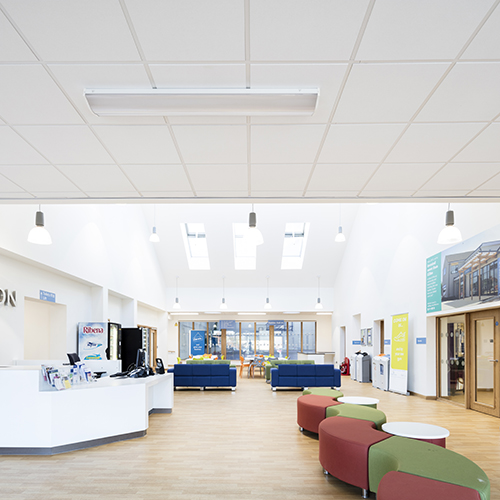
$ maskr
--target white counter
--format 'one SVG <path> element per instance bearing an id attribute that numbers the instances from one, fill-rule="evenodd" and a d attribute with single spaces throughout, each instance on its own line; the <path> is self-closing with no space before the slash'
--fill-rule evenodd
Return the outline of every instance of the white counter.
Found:
<path id="1" fill-rule="evenodd" d="M 335 353 L 331 352 L 325 353 L 304 353 L 300 352 L 296 355 L 298 360 L 314 360 L 316 364 L 334 364 Z"/>
<path id="2" fill-rule="evenodd" d="M 2 404 L 0 415 L 0 454 L 52 454 L 95 446 L 121 440 L 144 436 L 148 428 L 149 412 L 171 413 L 173 406 L 173 374 L 157 375 L 139 379 L 119 379 L 107 377 L 88 384 L 83 383 L 62 391 L 40 390 L 40 371 L 38 366 L 17 366 L 13 367 L 0 367 L 0 400 Z"/>

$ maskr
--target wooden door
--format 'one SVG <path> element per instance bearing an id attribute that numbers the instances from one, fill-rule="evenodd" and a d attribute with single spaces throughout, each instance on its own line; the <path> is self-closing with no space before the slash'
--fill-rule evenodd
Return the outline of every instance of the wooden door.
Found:
<path id="1" fill-rule="evenodd" d="M 500 344 L 499 340 L 500 332 L 500 309 L 488 310 L 469 314 L 470 350 L 470 370 L 471 380 L 469 396 L 470 408 L 488 414 L 499 417 L 499 372 Z"/>

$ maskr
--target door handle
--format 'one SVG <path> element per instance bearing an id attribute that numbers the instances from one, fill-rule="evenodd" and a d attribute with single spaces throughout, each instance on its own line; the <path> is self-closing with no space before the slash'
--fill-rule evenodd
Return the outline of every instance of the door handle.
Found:
<path id="1" fill-rule="evenodd" d="M 488 361 L 497 363 L 500 361 L 497 359 L 491 359 Z"/>

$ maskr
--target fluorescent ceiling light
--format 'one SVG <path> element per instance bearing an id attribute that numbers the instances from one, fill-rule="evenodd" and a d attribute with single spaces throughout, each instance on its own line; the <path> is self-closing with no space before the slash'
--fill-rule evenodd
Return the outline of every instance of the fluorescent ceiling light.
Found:
<path id="1" fill-rule="evenodd" d="M 288 314 L 293 315 L 302 314 L 298 311 L 284 311 L 283 314 Z"/>
<path id="2" fill-rule="evenodd" d="M 319 94 L 319 89 L 85 89 L 84 94 L 93 113 L 99 116 L 255 116 L 311 116 L 315 111 Z"/>
<path id="3" fill-rule="evenodd" d="M 220 312 L 204 312 L 204 314 L 215 315 L 219 315 L 222 313 Z"/>
<path id="4" fill-rule="evenodd" d="M 238 315 L 242 315 L 246 316 L 253 315 L 266 315 L 266 313 L 262 312 L 239 312 Z"/>
<path id="5" fill-rule="evenodd" d="M 330 312 L 319 312 L 315 314 L 319 315 L 331 315 L 334 313 Z"/>

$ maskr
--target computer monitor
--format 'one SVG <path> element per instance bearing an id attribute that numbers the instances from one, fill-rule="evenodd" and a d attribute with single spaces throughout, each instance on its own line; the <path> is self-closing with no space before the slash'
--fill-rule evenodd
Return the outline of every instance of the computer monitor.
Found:
<path id="1" fill-rule="evenodd" d="M 136 364 L 136 368 L 146 367 L 146 353 L 144 349 L 138 349 L 137 351 Z"/>
<path id="2" fill-rule="evenodd" d="M 67 353 L 68 358 L 71 365 L 75 365 L 77 361 L 78 363 L 80 360 L 79 356 L 75 353 Z"/>

